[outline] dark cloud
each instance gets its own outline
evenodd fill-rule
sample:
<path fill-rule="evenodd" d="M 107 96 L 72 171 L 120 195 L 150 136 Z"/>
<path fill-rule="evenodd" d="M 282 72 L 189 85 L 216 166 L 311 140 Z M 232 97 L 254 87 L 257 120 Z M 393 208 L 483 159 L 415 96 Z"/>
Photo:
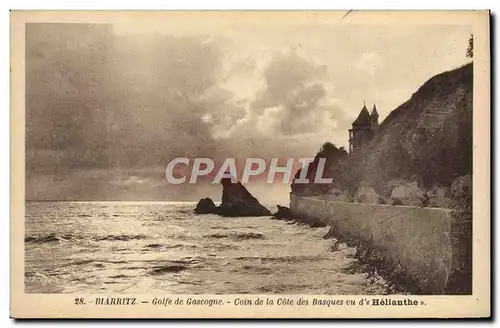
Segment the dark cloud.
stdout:
<path fill-rule="evenodd" d="M 26 78 L 27 150 L 38 153 L 28 161 L 28 172 L 49 169 L 51 164 L 59 170 L 74 166 L 79 167 L 140 166 L 164 163 L 171 158 L 179 156 L 205 156 L 212 155 L 216 146 L 211 137 L 211 126 L 202 120 L 204 113 L 210 113 L 215 124 L 231 124 L 244 113 L 244 109 L 230 103 L 231 93 L 216 87 L 216 81 L 221 62 L 221 53 L 216 43 L 200 38 L 189 37 L 179 38 L 152 34 L 114 37 L 109 26 L 75 24 L 29 24 L 27 29 Z M 42 152 L 58 153 L 59 162 L 53 164 Z"/>
<path fill-rule="evenodd" d="M 111 26 L 80 24 L 28 24 L 26 31 L 26 159 L 27 197 L 33 199 L 168 199 L 182 198 L 182 192 L 164 182 L 164 168 L 171 159 L 178 157 L 209 157 L 220 163 L 227 157 L 298 157 L 302 154 L 313 155 L 310 145 L 281 145 L 282 141 L 259 134 L 254 126 L 249 129 L 254 131 L 240 138 L 216 138 L 215 134 L 233 129 L 248 115 L 245 104 L 234 98 L 233 94 L 219 85 L 219 79 L 225 79 L 221 71 L 225 55 L 215 38 L 193 37 L 174 37 L 160 34 L 114 35 Z M 303 120 L 324 96 L 324 90 L 317 81 L 325 77 L 325 67 L 314 65 L 295 55 L 277 55 L 265 72 L 266 90 L 253 104 L 253 110 L 262 114 L 266 107 L 277 105 L 284 106 L 290 116 L 282 121 L 281 133 L 292 134 L 303 128 L 310 130 L 314 123 Z M 236 65 L 239 71 L 254 70 L 255 64 L 247 60 Z M 194 187 L 190 194 L 197 194 Z"/>

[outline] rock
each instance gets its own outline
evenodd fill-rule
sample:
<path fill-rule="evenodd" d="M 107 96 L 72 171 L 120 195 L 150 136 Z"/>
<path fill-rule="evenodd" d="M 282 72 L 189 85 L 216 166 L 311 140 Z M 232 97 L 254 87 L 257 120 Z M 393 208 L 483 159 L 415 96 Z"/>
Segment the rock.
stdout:
<path fill-rule="evenodd" d="M 273 213 L 273 218 L 278 219 L 292 219 L 292 215 L 291 211 L 288 207 L 277 205 L 278 210 L 274 215 Z"/>
<path fill-rule="evenodd" d="M 223 178 L 221 181 L 223 188 L 221 205 L 217 207 L 210 198 L 204 198 L 199 201 L 195 210 L 195 213 L 200 214 L 217 214 L 228 217 L 247 216 L 270 216 L 271 214 L 269 210 L 260 204 L 256 198 L 252 196 L 244 186 L 239 182 L 232 182 L 230 178 Z"/>
<path fill-rule="evenodd" d="M 330 225 L 330 228 L 326 235 L 323 236 L 323 239 L 327 239 L 334 238 L 335 234 L 335 230 L 332 225 L 331 227 Z"/>
<path fill-rule="evenodd" d="M 216 211 L 216 206 L 212 200 L 212 199 L 208 197 L 203 199 L 202 199 L 198 202 L 194 211 L 195 213 L 200 214 L 208 214 L 215 213 Z"/>
<path fill-rule="evenodd" d="M 224 178 L 220 181 L 223 187 L 222 200 L 221 205 L 216 209 L 216 213 L 223 216 L 267 216 L 271 215 L 270 211 L 259 203 L 257 199 L 251 195 L 245 187 L 239 182 L 233 183 L 230 178 Z"/>

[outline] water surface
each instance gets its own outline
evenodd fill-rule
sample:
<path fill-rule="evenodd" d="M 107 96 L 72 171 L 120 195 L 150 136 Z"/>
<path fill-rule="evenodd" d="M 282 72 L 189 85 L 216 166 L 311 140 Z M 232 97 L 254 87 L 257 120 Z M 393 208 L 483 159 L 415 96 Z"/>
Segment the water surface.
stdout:
<path fill-rule="evenodd" d="M 346 269 L 356 260 L 352 257 L 354 249 L 343 246 L 331 249 L 336 240 L 322 238 L 329 228 L 314 228 L 264 217 L 226 218 L 213 215 L 196 215 L 192 213 L 195 203 L 139 202 L 27 202 L 26 210 L 25 257 L 26 261 L 25 286 L 27 293 L 101 293 L 150 293 L 155 292 L 201 294 L 273 293 L 300 294 L 386 294 L 384 281 L 368 278 L 364 273 L 346 273 Z M 276 208 L 269 204 L 271 211 Z"/>

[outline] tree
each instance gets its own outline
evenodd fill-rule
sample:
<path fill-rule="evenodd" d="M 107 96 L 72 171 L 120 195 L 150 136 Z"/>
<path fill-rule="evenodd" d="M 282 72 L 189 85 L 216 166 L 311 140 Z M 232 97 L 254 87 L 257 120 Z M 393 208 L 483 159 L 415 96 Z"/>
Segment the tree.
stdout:
<path fill-rule="evenodd" d="M 468 47 L 466 53 L 466 57 L 472 59 L 473 57 L 473 34 L 471 34 L 468 43 Z"/>
<path fill-rule="evenodd" d="M 309 181 L 308 186 L 304 185 L 292 183 L 292 192 L 298 193 L 302 192 L 310 194 L 326 193 L 329 189 L 329 184 L 315 184 L 315 180 L 318 166 L 321 158 L 325 158 L 325 165 L 322 177 L 325 178 L 333 178 L 335 182 L 339 182 L 341 173 L 341 168 L 340 164 L 344 158 L 346 158 L 348 154 L 343 147 L 338 148 L 333 143 L 326 141 L 321 147 L 319 151 L 316 155 L 313 162 L 309 165 L 306 176 Z M 296 180 L 300 175 L 301 170 L 298 170 L 295 175 Z"/>

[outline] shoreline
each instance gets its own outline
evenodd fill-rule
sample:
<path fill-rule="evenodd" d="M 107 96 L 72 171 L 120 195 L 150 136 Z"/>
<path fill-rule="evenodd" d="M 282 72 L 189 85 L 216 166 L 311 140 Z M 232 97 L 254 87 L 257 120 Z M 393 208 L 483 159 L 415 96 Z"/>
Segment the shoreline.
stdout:
<path fill-rule="evenodd" d="M 393 270 L 393 265 L 385 262 L 382 266 L 380 262 L 381 255 L 351 238 L 348 238 L 338 233 L 332 232 L 333 230 L 330 225 L 330 229 L 322 238 L 334 241 L 329 251 L 337 251 L 340 244 L 344 244 L 348 247 L 356 249 L 352 256 L 356 261 L 350 264 L 347 268 L 343 269 L 343 273 L 354 274 L 358 273 L 367 274 L 367 278 L 374 284 L 381 278 L 386 282 L 381 284 L 386 290 L 384 295 L 418 295 L 417 290 L 409 283 L 402 279 L 398 279 L 403 272 Z M 311 228 L 325 227 L 329 226 L 318 219 L 305 219 L 298 216 L 293 216 L 293 218 L 271 218 L 274 220 L 279 220 L 288 222 L 292 222 L 300 226 L 305 226 Z"/>

